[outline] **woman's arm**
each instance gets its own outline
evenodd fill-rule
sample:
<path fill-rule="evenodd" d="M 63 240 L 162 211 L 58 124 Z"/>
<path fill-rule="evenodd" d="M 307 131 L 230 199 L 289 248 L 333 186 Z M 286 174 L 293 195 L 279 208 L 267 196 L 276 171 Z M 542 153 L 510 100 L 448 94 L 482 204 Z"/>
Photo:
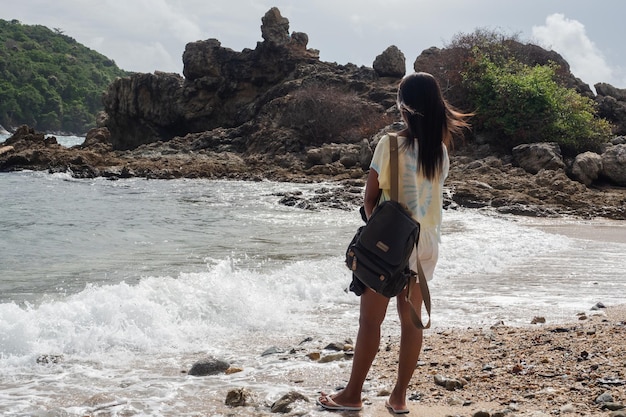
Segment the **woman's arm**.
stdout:
<path fill-rule="evenodd" d="M 374 169 L 370 169 L 367 180 L 365 189 L 364 204 L 365 213 L 367 218 L 369 219 L 376 206 L 377 205 L 380 193 L 379 187 L 378 174 Z"/>

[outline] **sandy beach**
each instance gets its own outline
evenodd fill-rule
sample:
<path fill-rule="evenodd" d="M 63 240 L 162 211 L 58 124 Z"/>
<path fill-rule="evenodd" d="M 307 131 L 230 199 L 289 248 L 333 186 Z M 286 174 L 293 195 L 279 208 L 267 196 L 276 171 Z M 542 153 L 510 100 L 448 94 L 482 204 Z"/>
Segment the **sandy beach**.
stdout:
<path fill-rule="evenodd" d="M 409 390 L 409 415 L 436 417 L 485 417 L 508 416 L 516 417 L 587 416 L 626 417 L 626 304 L 617 306 L 603 306 L 599 303 L 561 323 L 551 323 L 538 316 L 525 327 L 513 327 L 501 322 L 492 324 L 489 328 L 439 329 L 425 330 L 422 353 Z M 591 221 L 561 218 L 549 224 L 531 219 L 522 219 L 524 223 L 548 232 L 572 237 L 620 243 L 626 242 L 625 223 L 606 219 Z M 392 385 L 395 378 L 400 337 L 393 335 L 383 340 L 368 380 L 373 387 Z M 343 414 L 376 417 L 393 415 L 383 406 L 388 394 L 386 388 L 377 392 L 364 392 L 364 409 L 359 413 Z"/>
<path fill-rule="evenodd" d="M 426 332 L 423 352 L 410 389 L 409 415 L 436 417 L 459 416 L 530 416 L 537 417 L 557 415 L 618 417 L 626 415 L 626 346 L 626 306 L 620 306 L 582 312 L 568 324 L 537 323 L 520 329 L 496 324 L 488 329 L 470 329 Z M 372 369 L 372 379 L 393 381 L 398 347 L 397 339 L 382 342 L 381 349 Z M 363 412 L 350 414 L 371 417 L 391 415 L 383 406 L 387 393 L 383 390 L 374 396 L 366 396 Z"/>

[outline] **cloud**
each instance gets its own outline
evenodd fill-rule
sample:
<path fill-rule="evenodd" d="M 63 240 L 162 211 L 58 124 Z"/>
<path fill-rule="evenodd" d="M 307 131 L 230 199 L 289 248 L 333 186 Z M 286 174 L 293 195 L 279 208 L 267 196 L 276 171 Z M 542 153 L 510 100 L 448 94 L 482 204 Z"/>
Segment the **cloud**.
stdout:
<path fill-rule="evenodd" d="M 588 37 L 584 25 L 576 20 L 568 19 L 562 14 L 557 13 L 547 16 L 545 26 L 533 26 L 532 31 L 532 36 L 541 46 L 555 51 L 562 55 L 570 65 L 571 72 L 576 76 L 592 86 L 599 82 L 611 82 L 617 75 L 606 61 L 604 55 Z"/>

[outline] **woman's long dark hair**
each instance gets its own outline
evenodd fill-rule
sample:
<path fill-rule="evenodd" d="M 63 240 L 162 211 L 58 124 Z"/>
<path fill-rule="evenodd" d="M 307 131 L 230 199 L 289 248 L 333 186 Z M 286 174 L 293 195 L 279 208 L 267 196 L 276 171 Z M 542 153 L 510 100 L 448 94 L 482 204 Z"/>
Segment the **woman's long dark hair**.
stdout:
<path fill-rule="evenodd" d="M 416 140 L 418 147 L 418 169 L 426 179 L 433 180 L 441 174 L 443 155 L 442 143 L 449 146 L 453 135 L 460 134 L 462 129 L 469 126 L 466 120 L 471 114 L 461 113 L 448 104 L 441 92 L 438 82 L 432 75 L 422 72 L 418 72 L 406 76 L 402 79 L 398 91 L 398 107 L 407 126 L 410 137 L 406 144 L 409 150 L 414 149 Z"/>

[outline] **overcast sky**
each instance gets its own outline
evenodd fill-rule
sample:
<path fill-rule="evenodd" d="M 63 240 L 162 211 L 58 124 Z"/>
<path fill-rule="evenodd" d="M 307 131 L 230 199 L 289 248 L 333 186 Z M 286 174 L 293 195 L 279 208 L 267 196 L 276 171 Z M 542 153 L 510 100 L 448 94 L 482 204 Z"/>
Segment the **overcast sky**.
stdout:
<path fill-rule="evenodd" d="M 3 0 L 0 17 L 5 20 L 17 19 L 25 24 L 39 24 L 59 29 L 79 42 L 113 59 L 121 69 L 140 72 L 164 71 L 182 73 L 182 54 L 187 42 L 216 38 L 225 47 L 240 51 L 245 48 L 255 48 L 258 41 L 262 41 L 260 29 L 262 16 L 275 5 L 290 22 L 290 31 L 305 32 L 309 38 L 308 48 L 318 49 L 323 61 L 371 66 L 376 56 L 391 45 L 395 45 L 405 54 L 408 69 L 412 70 L 414 60 L 423 50 L 433 46 L 442 47 L 458 33 L 470 33 L 479 28 L 497 30 L 507 34 L 516 34 L 522 39 L 559 52 L 569 63 L 573 74 L 592 86 L 598 82 L 607 82 L 619 88 L 626 88 L 626 26 L 623 21 L 626 14 L 626 1 L 598 0 L 352 0 L 80 0 Z"/>

